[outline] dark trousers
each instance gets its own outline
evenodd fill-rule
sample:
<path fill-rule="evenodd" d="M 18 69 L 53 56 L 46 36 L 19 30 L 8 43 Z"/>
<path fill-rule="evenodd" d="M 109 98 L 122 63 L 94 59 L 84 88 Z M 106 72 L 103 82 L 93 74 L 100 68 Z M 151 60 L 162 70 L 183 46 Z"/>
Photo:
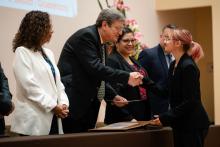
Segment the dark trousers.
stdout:
<path fill-rule="evenodd" d="M 207 137 L 208 129 L 192 129 L 194 130 L 173 129 L 173 135 L 174 143 L 174 147 L 204 147 L 204 142 L 206 135 Z"/>
<path fill-rule="evenodd" d="M 5 127 L 5 122 L 3 117 L 1 118 L 0 119 L 0 135 L 4 135 Z"/>
<path fill-rule="evenodd" d="M 52 120 L 51 127 L 49 134 L 50 135 L 54 134 L 58 134 L 58 124 L 57 117 L 54 115 Z"/>
<path fill-rule="evenodd" d="M 94 100 L 91 105 L 89 109 L 88 109 L 86 114 L 84 115 L 79 119 L 74 119 L 74 115 L 69 115 L 73 117 L 68 117 L 62 120 L 63 128 L 64 133 L 73 133 L 86 132 L 90 129 L 94 128 L 95 126 L 98 114 L 100 103 L 98 100 Z"/>

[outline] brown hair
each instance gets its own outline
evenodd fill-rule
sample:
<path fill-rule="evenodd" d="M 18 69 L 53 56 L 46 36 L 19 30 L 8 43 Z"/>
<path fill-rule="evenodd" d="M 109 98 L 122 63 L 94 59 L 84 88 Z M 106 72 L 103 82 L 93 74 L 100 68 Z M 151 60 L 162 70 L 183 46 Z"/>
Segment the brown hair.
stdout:
<path fill-rule="evenodd" d="M 48 34 L 50 33 L 51 29 L 51 25 L 49 15 L 48 13 L 40 11 L 29 11 L 31 12 L 27 13 L 21 22 L 20 26 L 17 33 L 16 33 L 14 38 L 13 41 L 13 52 L 15 52 L 16 48 L 20 46 L 22 46 L 26 47 L 31 50 L 36 51 L 40 50 L 43 44 L 47 42 L 48 40 Z"/>
<path fill-rule="evenodd" d="M 177 28 L 179 27 L 174 24 L 169 24 L 165 25 L 162 29 L 162 32 L 164 32 L 164 30 L 168 28 L 168 29 L 172 29 L 172 30 Z"/>
<path fill-rule="evenodd" d="M 204 57 L 204 53 L 202 47 L 199 43 L 192 41 L 191 47 L 189 51 L 188 52 L 189 56 L 190 54 L 196 63 L 197 62 L 202 58 Z"/>
<path fill-rule="evenodd" d="M 181 41 L 181 44 L 182 42 L 184 52 L 186 52 L 190 49 L 192 42 L 192 36 L 190 32 L 188 30 L 180 28 L 176 28 L 175 30 L 174 28 L 173 35 L 173 39 L 176 40 Z"/>

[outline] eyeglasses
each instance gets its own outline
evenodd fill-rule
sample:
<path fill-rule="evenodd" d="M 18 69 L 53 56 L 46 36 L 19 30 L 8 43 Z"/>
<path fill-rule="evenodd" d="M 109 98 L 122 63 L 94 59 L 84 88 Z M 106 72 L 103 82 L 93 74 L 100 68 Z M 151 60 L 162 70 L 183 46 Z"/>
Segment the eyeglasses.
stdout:
<path fill-rule="evenodd" d="M 123 27 L 117 26 L 111 26 L 112 29 L 118 32 L 121 32 L 123 29 Z"/>
<path fill-rule="evenodd" d="M 136 39 L 122 39 L 123 42 L 127 44 L 132 43 L 130 44 L 134 44 L 136 41 Z"/>
<path fill-rule="evenodd" d="M 162 38 L 165 40 L 163 41 L 170 41 L 174 39 L 167 37 Z"/>
<path fill-rule="evenodd" d="M 178 40 L 173 38 L 172 38 L 168 36 L 163 36 L 163 40 L 167 42 L 171 41 L 172 40 Z"/>

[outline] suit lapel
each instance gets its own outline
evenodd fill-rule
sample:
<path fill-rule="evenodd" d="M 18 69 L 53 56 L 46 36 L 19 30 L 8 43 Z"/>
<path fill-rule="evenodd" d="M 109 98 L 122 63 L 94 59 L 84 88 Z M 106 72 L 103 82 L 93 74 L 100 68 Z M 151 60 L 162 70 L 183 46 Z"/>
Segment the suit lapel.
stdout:
<path fill-rule="evenodd" d="M 159 47 L 156 49 L 158 49 L 158 53 L 159 59 L 160 61 L 165 74 L 168 75 L 168 68 L 165 56 L 163 50 L 160 46 L 159 44 Z"/>
<path fill-rule="evenodd" d="M 128 65 L 130 64 L 117 52 L 117 54 L 115 54 L 119 57 L 118 58 L 122 64 L 123 66 L 124 64 L 124 67 L 130 71 L 134 71 L 133 70 L 131 66 L 132 65 Z"/>
<path fill-rule="evenodd" d="M 37 57 L 39 60 L 41 64 L 42 65 L 38 65 L 41 67 L 42 66 L 46 68 L 48 76 L 50 79 L 50 81 L 55 91 L 57 91 L 56 83 L 55 82 L 51 69 L 50 65 L 47 63 L 43 57 L 40 52 L 38 52 Z M 47 56 L 49 58 L 46 52 L 45 53 Z"/>
<path fill-rule="evenodd" d="M 101 38 L 100 37 L 102 36 L 99 35 L 98 28 L 94 25 L 92 25 L 91 28 L 94 35 L 94 39 L 96 40 L 98 46 L 97 50 L 98 56 L 102 61 L 102 57 L 103 51 L 102 52 L 103 47 L 102 49 L 102 43 L 104 42 L 101 42 Z M 106 54 L 106 51 L 105 52 Z"/>

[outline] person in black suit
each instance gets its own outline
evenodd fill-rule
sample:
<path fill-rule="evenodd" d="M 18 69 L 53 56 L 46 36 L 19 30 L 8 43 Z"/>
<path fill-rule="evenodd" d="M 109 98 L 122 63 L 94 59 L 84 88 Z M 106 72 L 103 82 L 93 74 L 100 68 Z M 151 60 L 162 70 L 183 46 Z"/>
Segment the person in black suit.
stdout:
<path fill-rule="evenodd" d="M 105 123 L 109 124 L 124 121 L 135 121 L 135 120 L 139 121 L 150 120 L 151 116 L 149 100 L 147 96 L 147 90 L 143 87 L 139 86 L 133 87 L 127 84 L 128 85 L 122 85 L 117 82 L 110 82 L 111 86 L 115 89 L 118 94 L 119 95 L 125 98 L 124 103 L 128 102 L 128 104 L 124 106 L 118 106 L 118 102 L 113 100 L 113 104 L 111 101 L 108 102 L 109 99 L 107 97 L 107 105 L 105 119 Z M 149 75 L 147 73 L 134 58 L 130 57 L 130 56 L 134 51 L 135 44 L 136 42 L 133 31 L 130 28 L 126 27 L 122 30 L 122 34 L 119 37 L 115 47 L 112 52 L 108 57 L 107 61 L 107 65 L 115 69 L 118 69 L 130 72 L 135 72 L 133 71 L 139 72 L 145 77 Z M 133 103 L 132 100 L 136 100 Z"/>
<path fill-rule="evenodd" d="M 159 114 L 159 117 L 157 119 L 153 120 L 153 124 L 162 125 L 167 126 L 167 125 L 171 126 L 173 130 L 174 142 L 174 147 L 204 147 L 204 140 L 207 134 L 209 125 L 209 121 L 208 116 L 203 106 L 201 101 L 200 82 L 200 72 L 195 62 L 192 57 L 187 54 L 191 47 L 196 45 L 192 40 L 192 35 L 188 30 L 177 28 L 170 32 L 169 31 L 167 38 L 164 39 L 164 44 L 166 52 L 171 52 L 174 56 L 176 60 L 171 63 L 168 75 L 170 106 L 170 110 L 166 112 Z"/>
<path fill-rule="evenodd" d="M 95 127 L 97 117 L 100 103 L 97 97 L 98 91 L 102 81 L 106 81 L 119 82 L 123 84 L 127 84 L 134 86 L 138 85 L 142 83 L 141 76 L 138 72 L 134 72 L 130 73 L 125 71 L 117 70 L 111 68 L 103 64 L 103 57 L 105 49 L 101 46 L 107 42 L 116 42 L 121 32 L 125 22 L 124 17 L 119 11 L 112 9 L 103 9 L 100 13 L 96 21 L 96 24 L 79 30 L 70 37 L 66 42 L 61 53 L 58 65 L 61 75 L 63 83 L 64 83 L 69 100 L 70 104 L 69 108 L 70 112 L 69 116 L 63 120 L 64 133 L 83 132 Z M 112 98 L 120 98 L 110 86 L 106 86 L 112 90 L 108 95 L 111 95 Z"/>
<path fill-rule="evenodd" d="M 12 101 L 11 102 L 12 96 L 9 90 L 8 81 L 6 76 L 5 75 L 1 66 L 1 63 L 0 65 L 0 135 L 4 135 L 5 125 L 4 116 L 8 116 L 13 110 L 14 109 L 14 105 Z"/>
<path fill-rule="evenodd" d="M 168 72 L 170 62 L 168 57 L 166 57 L 166 55 L 170 55 L 170 52 L 165 51 L 164 48 L 164 44 L 163 42 L 168 33 L 176 27 L 177 26 L 169 24 L 165 26 L 164 27 L 160 36 L 160 43 L 156 46 L 152 48 L 148 49 L 144 49 L 139 55 L 138 59 L 140 63 L 145 69 L 148 73 L 150 78 L 155 82 L 157 86 L 159 86 L 165 90 L 167 86 Z M 164 96 L 162 96 L 149 90 L 149 97 L 151 106 L 152 118 L 154 114 L 155 115 L 158 115 L 159 113 L 167 111 L 169 107 L 169 102 L 168 95 Z"/>

